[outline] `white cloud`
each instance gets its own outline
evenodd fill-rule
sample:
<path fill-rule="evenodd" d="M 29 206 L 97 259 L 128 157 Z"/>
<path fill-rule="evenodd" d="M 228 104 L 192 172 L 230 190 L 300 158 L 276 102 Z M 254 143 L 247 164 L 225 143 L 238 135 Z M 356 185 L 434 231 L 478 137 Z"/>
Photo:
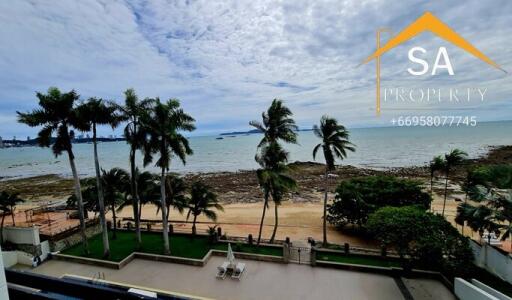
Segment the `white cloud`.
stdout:
<path fill-rule="evenodd" d="M 393 1 L 164 1 L 88 1 L 8 1 L 0 2 L 0 86 L 0 114 L 11 115 L 17 110 L 28 110 L 36 105 L 34 91 L 44 90 L 49 86 L 57 86 L 65 90 L 75 88 L 84 96 L 97 96 L 122 100 L 122 90 L 133 86 L 141 96 L 177 97 L 198 121 L 199 133 L 246 128 L 249 120 L 257 118 L 273 97 L 285 99 L 294 112 L 300 125 L 309 126 L 325 113 L 334 115 L 350 126 L 385 123 L 387 118 L 374 118 L 374 63 L 357 67 L 374 49 L 375 30 L 380 27 L 391 27 L 396 33 L 427 10 L 431 11 L 505 68 L 512 72 L 512 61 L 508 51 L 512 45 L 509 21 L 512 5 L 508 0 L 490 4 L 481 1 L 439 2 L 412 1 L 405 4 Z M 510 78 L 478 63 L 475 58 L 448 46 L 458 73 L 456 84 L 475 84 L 488 86 L 492 96 L 501 102 L 511 95 Z M 393 86 L 411 81 L 404 73 L 407 65 L 406 52 L 411 44 L 418 42 L 433 50 L 446 42 L 427 34 L 383 57 L 384 81 Z M 0 131 L 0 135 L 15 132 L 35 134 L 33 130 L 17 125 L 12 118 Z M 433 84 L 446 84 L 446 78 L 431 80 Z M 492 114 L 478 111 L 485 119 L 492 119 Z M 493 110 L 500 106 L 493 102 L 486 107 Z M 500 118 L 512 118 L 509 114 L 501 112 Z"/>

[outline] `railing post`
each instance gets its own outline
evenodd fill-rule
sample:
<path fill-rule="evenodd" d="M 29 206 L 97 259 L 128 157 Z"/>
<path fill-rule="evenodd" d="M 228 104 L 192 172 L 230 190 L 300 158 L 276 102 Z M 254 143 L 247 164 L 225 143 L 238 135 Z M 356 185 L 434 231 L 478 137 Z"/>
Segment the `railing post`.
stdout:
<path fill-rule="evenodd" d="M 316 251 L 317 251 L 316 247 L 311 247 L 310 256 L 310 262 L 311 266 L 316 266 Z"/>
<path fill-rule="evenodd" d="M 289 244 L 285 242 L 283 245 L 283 262 L 285 263 L 289 263 L 290 249 L 290 248 Z"/>

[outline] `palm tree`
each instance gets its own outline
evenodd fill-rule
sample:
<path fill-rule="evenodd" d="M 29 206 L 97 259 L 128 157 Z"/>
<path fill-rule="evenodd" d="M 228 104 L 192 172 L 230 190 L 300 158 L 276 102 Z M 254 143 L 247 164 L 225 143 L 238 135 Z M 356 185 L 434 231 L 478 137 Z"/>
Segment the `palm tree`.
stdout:
<path fill-rule="evenodd" d="M 103 186 L 105 187 L 104 192 L 105 194 L 106 204 L 112 212 L 113 230 L 112 239 L 116 239 L 117 225 L 117 220 L 116 211 L 119 211 L 118 207 L 125 201 L 126 197 L 126 192 L 129 188 L 130 182 L 130 176 L 127 171 L 119 168 L 113 168 L 108 171 L 102 170 L 102 174 L 101 178 Z"/>
<path fill-rule="evenodd" d="M 443 157 L 441 156 L 435 156 L 429 164 L 430 178 L 430 193 L 432 196 L 433 190 L 433 178 L 435 177 L 435 173 L 444 169 L 445 167 L 445 161 Z"/>
<path fill-rule="evenodd" d="M 0 194 L 0 210 L 3 212 L 2 217 L 0 228 L 0 243 L 3 243 L 3 234 L 4 222 L 6 214 L 11 214 L 12 218 L 13 226 L 15 226 L 15 221 L 14 216 L 15 206 L 19 203 L 24 202 L 24 200 L 20 198 L 18 193 L 9 193 L 3 190 Z"/>
<path fill-rule="evenodd" d="M 195 120 L 181 109 L 179 101 L 175 99 L 170 99 L 167 103 L 163 103 L 157 98 L 153 110 L 150 115 L 145 116 L 142 121 L 142 131 L 147 138 L 144 149 L 144 164 L 147 165 L 153 160 L 153 155 L 158 153 L 159 157 L 155 165 L 161 169 L 161 177 L 160 184 L 164 247 L 165 254 L 170 254 L 169 240 L 168 235 L 168 225 L 166 207 L 166 174 L 169 170 L 172 156 L 177 156 L 185 165 L 187 156 L 193 153 L 188 141 L 179 131 L 192 131 L 195 129 L 194 122 Z"/>
<path fill-rule="evenodd" d="M 124 130 L 124 135 L 127 142 L 130 146 L 129 163 L 130 161 L 130 191 L 134 216 L 136 237 L 137 243 L 136 248 L 139 249 L 142 243 L 140 228 L 140 217 L 138 213 L 139 207 L 139 195 L 136 174 L 136 151 L 142 149 L 145 137 L 140 130 L 140 119 L 149 112 L 148 111 L 152 106 L 152 100 L 150 99 L 139 101 L 138 97 L 133 89 L 127 89 L 125 92 L 125 106 L 119 107 L 123 120 L 127 121 L 127 124 Z"/>
<path fill-rule="evenodd" d="M 326 165 L 324 176 L 324 194 L 323 217 L 323 245 L 327 247 L 327 233 L 326 228 L 327 226 L 326 221 L 328 193 L 328 172 L 335 169 L 335 158 L 342 160 L 347 157 L 347 151 L 355 151 L 354 145 L 349 140 L 349 132 L 343 125 L 339 124 L 336 119 L 324 115 L 320 121 L 320 126 L 314 125 L 313 131 L 316 136 L 322 140 L 322 142 L 316 145 L 313 150 L 313 158 L 315 159 L 318 151 L 321 147 L 323 153 Z"/>
<path fill-rule="evenodd" d="M 186 191 L 185 181 L 180 177 L 172 175 L 166 175 L 166 212 L 167 210 L 166 218 L 169 220 L 170 211 L 172 207 L 177 210 L 181 215 L 184 211 L 184 209 L 188 207 L 187 198 L 185 195 Z M 157 206 L 157 214 L 161 208 L 161 202 L 156 200 L 153 204 Z"/>
<path fill-rule="evenodd" d="M 296 189 L 297 185 L 296 181 L 287 174 L 288 168 L 286 164 L 288 161 L 288 152 L 283 149 L 278 143 L 272 143 L 262 148 L 261 155 L 256 157 L 256 158 L 260 165 L 264 167 L 265 173 L 267 177 L 266 180 L 268 184 L 270 194 L 274 203 L 274 209 L 275 219 L 273 231 L 270 239 L 270 243 L 273 243 L 277 232 L 278 224 L 278 207 L 281 203 L 284 194 L 291 190 Z"/>
<path fill-rule="evenodd" d="M 189 210 L 187 216 L 187 221 L 192 214 L 193 218 L 192 233 L 195 237 L 196 233 L 196 221 L 198 216 L 202 214 L 209 219 L 213 221 L 217 221 L 217 215 L 214 209 L 218 210 L 223 211 L 223 207 L 219 203 L 217 196 L 214 192 L 211 191 L 209 186 L 201 182 L 194 182 L 191 187 L 190 195 L 190 199 L 188 205 Z"/>
<path fill-rule="evenodd" d="M 258 150 L 262 150 L 266 146 L 283 141 L 287 143 L 297 143 L 297 136 L 296 131 L 299 130 L 291 116 L 293 115 L 289 108 L 285 106 L 281 100 L 274 99 L 267 111 L 262 113 L 262 122 L 256 121 L 251 121 L 249 124 L 263 133 L 263 137 L 258 146 Z M 262 230 L 270 193 L 270 184 L 269 179 L 272 177 L 269 170 L 278 165 L 279 162 L 275 161 L 276 162 L 267 161 L 263 167 L 264 168 L 257 171 L 258 182 L 264 194 L 264 203 L 257 243 L 259 245 L 261 238 Z M 258 161 L 258 155 L 254 158 Z"/>
<path fill-rule="evenodd" d="M 36 94 L 39 101 L 39 108 L 27 113 L 17 112 L 18 116 L 18 121 L 32 127 L 42 126 L 43 127 L 38 134 L 38 144 L 42 147 L 49 147 L 53 142 L 52 149 L 55 156 L 61 155 L 63 151 L 67 152 L 74 180 L 75 194 L 77 200 L 78 211 L 80 222 L 81 235 L 85 254 L 89 254 L 87 238 L 85 232 L 86 228 L 80 182 L 79 176 L 74 161 L 75 157 L 72 148 L 72 140 L 74 137 L 74 131 L 69 128 L 73 127 L 82 130 L 86 130 L 78 120 L 76 110 L 74 106 L 75 102 L 79 100 L 79 95 L 73 90 L 67 93 L 62 93 L 56 88 L 53 87 L 48 89 L 47 95 L 39 92 Z M 52 133 L 56 133 L 56 137 L 52 142 Z"/>
<path fill-rule="evenodd" d="M 447 188 L 448 184 L 449 174 L 452 168 L 459 165 L 464 161 L 467 156 L 467 153 L 459 149 L 454 149 L 449 153 L 445 154 L 445 162 L 444 166 L 445 174 L 445 185 L 444 200 L 443 205 L 442 216 L 444 216 L 447 197 Z"/>
<path fill-rule="evenodd" d="M 103 252 L 103 257 L 107 257 L 110 255 L 110 251 L 105 213 L 105 205 L 103 189 L 102 187 L 99 161 L 97 147 L 97 125 L 109 125 L 113 130 L 121 121 L 117 114 L 117 107 L 111 103 L 105 101 L 101 99 L 91 98 L 88 101 L 77 107 L 79 118 L 87 127 L 89 127 L 88 131 L 92 129 L 93 137 L 94 163 L 95 163 L 96 181 L 100 219 L 100 223 L 102 228 Z"/>

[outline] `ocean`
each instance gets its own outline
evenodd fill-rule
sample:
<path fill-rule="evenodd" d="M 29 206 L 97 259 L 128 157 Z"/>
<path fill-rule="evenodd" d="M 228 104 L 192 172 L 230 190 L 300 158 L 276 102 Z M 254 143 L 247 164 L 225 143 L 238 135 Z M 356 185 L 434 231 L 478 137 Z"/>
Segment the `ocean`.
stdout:
<path fill-rule="evenodd" d="M 341 164 L 380 169 L 421 165 L 426 164 L 433 156 L 442 154 L 456 148 L 464 149 L 472 158 L 485 154 L 490 146 L 512 144 L 512 121 L 498 122 L 478 123 L 476 127 L 391 127 L 350 129 L 350 139 L 356 146 L 356 152 L 350 154 Z M 261 138 L 261 134 L 225 136 L 221 140 L 214 136 L 190 137 L 190 144 L 195 154 L 187 158 L 186 166 L 176 159 L 171 163 L 171 171 L 181 173 L 216 172 L 256 169 L 258 165 L 254 160 L 256 146 Z M 50 149 L 36 147 L 0 148 L 0 177 L 4 180 L 50 174 L 57 174 L 67 177 L 72 176 L 66 154 L 55 158 Z M 124 142 L 105 142 L 98 145 L 101 168 L 107 169 L 118 167 L 128 169 L 128 158 L 129 146 Z M 290 152 L 290 162 L 299 161 L 313 161 L 312 149 L 320 140 L 310 131 L 301 131 L 298 137 L 299 145 L 286 145 L 286 149 Z M 94 176 L 93 149 L 92 144 L 74 144 L 73 147 L 76 158 L 76 163 L 81 177 Z M 144 168 L 151 171 L 159 172 L 152 164 Z M 138 164 L 142 168 L 142 156 L 138 152 Z M 317 157 L 317 162 L 323 162 L 323 156 Z"/>

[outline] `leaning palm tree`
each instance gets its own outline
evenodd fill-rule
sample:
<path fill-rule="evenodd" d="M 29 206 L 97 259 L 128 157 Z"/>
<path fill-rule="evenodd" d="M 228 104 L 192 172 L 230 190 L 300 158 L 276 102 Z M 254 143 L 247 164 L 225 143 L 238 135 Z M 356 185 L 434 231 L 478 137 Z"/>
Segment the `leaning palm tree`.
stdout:
<path fill-rule="evenodd" d="M 72 140 L 74 137 L 74 131 L 70 129 L 73 127 L 80 130 L 86 130 L 78 120 L 76 110 L 74 106 L 75 102 L 79 100 L 79 95 L 73 90 L 67 93 L 62 93 L 56 88 L 53 87 L 48 89 L 47 94 L 37 93 L 40 108 L 36 109 L 31 112 L 25 113 L 17 112 L 18 116 L 18 121 L 32 127 L 43 127 L 38 134 L 38 144 L 42 147 L 48 147 L 52 146 L 52 150 L 55 156 L 60 156 L 63 152 L 67 152 L 74 180 L 75 194 L 77 200 L 78 211 L 80 222 L 81 235 L 85 254 L 88 254 L 88 245 L 85 231 L 86 229 L 83 204 L 79 177 L 74 160 L 75 158 L 72 148 Z M 56 133 L 56 138 L 52 142 L 52 133 Z"/>
<path fill-rule="evenodd" d="M 196 225 L 197 217 L 202 214 L 209 219 L 213 221 L 217 221 L 217 215 L 214 209 L 218 210 L 223 211 L 223 207 L 219 203 L 217 196 L 214 192 L 212 192 L 209 186 L 201 182 L 194 182 L 191 187 L 190 194 L 190 198 L 188 204 L 189 210 L 187 216 L 187 221 L 191 215 L 193 216 L 192 231 L 193 236 L 197 235 L 196 234 Z"/>
<path fill-rule="evenodd" d="M 320 121 L 320 126 L 314 125 L 313 131 L 316 136 L 322 140 L 322 142 L 316 145 L 313 150 L 313 157 L 315 160 L 318 150 L 322 149 L 326 165 L 324 176 L 324 194 L 323 217 L 323 245 L 327 247 L 327 226 L 326 221 L 328 193 L 328 172 L 335 169 L 335 158 L 342 160 L 347 157 L 347 151 L 355 152 L 354 145 L 349 140 L 349 131 L 335 119 L 324 115 Z"/>
<path fill-rule="evenodd" d="M 144 149 L 144 164 L 147 165 L 153 161 L 153 155 L 159 155 L 155 165 L 161 169 L 160 189 L 161 191 L 161 205 L 163 229 L 164 249 L 165 254 L 170 254 L 168 231 L 168 224 L 166 208 L 166 174 L 169 170 L 172 157 L 177 156 L 185 165 L 187 156 L 193 153 L 188 141 L 179 131 L 192 131 L 195 129 L 194 122 L 195 120 L 181 109 L 179 101 L 175 99 L 170 99 L 167 103 L 163 103 L 157 98 L 153 109 L 150 115 L 145 116 L 142 120 L 142 131 L 147 138 Z"/>
<path fill-rule="evenodd" d="M 92 129 L 93 137 L 92 135 L 93 144 L 94 158 L 96 177 L 96 184 L 97 188 L 100 222 L 102 229 L 103 257 L 107 257 L 110 255 L 110 251 L 105 213 L 105 205 L 103 189 L 101 182 L 101 178 L 100 169 L 97 146 L 97 125 L 108 125 L 113 129 L 118 125 L 121 120 L 117 113 L 117 107 L 111 103 L 98 98 L 90 98 L 87 102 L 83 103 L 77 107 L 77 110 L 80 121 L 84 123 L 84 125 L 88 127 L 88 131 Z"/>
<path fill-rule="evenodd" d="M 296 181 L 288 175 L 288 168 L 286 164 L 288 161 L 288 152 L 283 149 L 278 143 L 272 143 L 263 148 L 260 156 L 256 158 L 260 165 L 267 166 L 267 178 L 270 194 L 274 203 L 274 208 L 275 219 L 273 231 L 270 239 L 270 243 L 273 243 L 277 232 L 278 224 L 278 208 L 286 192 L 296 189 L 297 185 Z"/>
<path fill-rule="evenodd" d="M 3 243 L 3 232 L 5 216 L 10 213 L 12 217 L 13 226 L 15 226 L 15 221 L 14 216 L 15 206 L 19 203 L 23 202 L 25 201 L 21 198 L 20 198 L 18 193 L 9 193 L 3 190 L 0 194 L 0 211 L 2 211 L 2 217 L 0 227 L 0 243 Z"/>
<path fill-rule="evenodd" d="M 444 216 L 447 197 L 447 193 L 449 174 L 452 169 L 456 166 L 460 165 L 464 161 L 467 156 L 467 153 L 459 149 L 454 149 L 449 153 L 445 154 L 445 162 L 444 166 L 445 176 L 445 184 L 444 199 L 442 212 L 442 216 Z"/>
<path fill-rule="evenodd" d="M 149 109 L 152 107 L 152 99 L 147 99 L 140 101 L 133 89 L 127 89 L 125 92 L 125 102 L 124 106 L 119 107 L 123 120 L 127 121 L 127 124 L 124 130 L 124 135 L 127 142 L 130 146 L 129 163 L 130 161 L 130 192 L 132 203 L 135 226 L 136 238 L 137 242 L 136 249 L 140 248 L 142 243 L 140 228 L 140 217 L 138 213 L 139 199 L 139 195 L 136 174 L 136 151 L 142 149 L 145 138 L 140 129 L 140 121 L 141 117 L 147 114 Z"/>
<path fill-rule="evenodd" d="M 258 146 L 258 150 L 262 150 L 266 146 L 283 141 L 287 143 L 297 143 L 297 136 L 296 132 L 298 128 L 291 116 L 293 115 L 290 109 L 284 105 L 282 101 L 277 99 L 274 99 L 267 111 L 262 113 L 262 122 L 256 121 L 251 121 L 249 124 L 262 132 L 263 137 Z M 270 194 L 270 184 L 269 179 L 271 178 L 270 170 L 273 167 L 277 166 L 278 162 L 272 162 L 268 161 L 263 168 L 257 171 L 258 182 L 264 194 L 264 203 L 258 238 L 257 244 L 260 243 L 263 225 Z M 256 159 L 258 162 L 258 155 L 256 155 Z"/>

